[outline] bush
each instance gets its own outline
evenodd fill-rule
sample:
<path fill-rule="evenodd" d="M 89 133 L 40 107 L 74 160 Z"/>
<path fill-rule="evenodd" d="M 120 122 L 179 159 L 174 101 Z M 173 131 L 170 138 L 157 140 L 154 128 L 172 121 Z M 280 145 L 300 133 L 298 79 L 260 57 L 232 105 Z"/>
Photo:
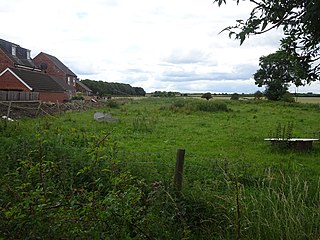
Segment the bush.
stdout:
<path fill-rule="evenodd" d="M 254 98 L 255 100 L 259 100 L 263 98 L 264 96 L 264 94 L 260 91 L 256 91 L 254 94 Z"/>
<path fill-rule="evenodd" d="M 170 110 L 175 111 L 187 112 L 188 113 L 197 111 L 214 112 L 218 112 L 222 111 L 225 112 L 230 110 L 225 102 L 217 101 L 209 101 L 189 100 L 180 100 L 178 101 L 173 102 L 169 108 Z"/>
<path fill-rule="evenodd" d="M 74 96 L 70 99 L 73 100 L 84 100 L 83 96 L 81 95 L 83 94 L 78 94 Z"/>
<path fill-rule="evenodd" d="M 202 98 L 206 98 L 204 99 L 208 100 L 212 98 L 212 94 L 209 92 L 205 93 L 200 97 Z"/>
<path fill-rule="evenodd" d="M 107 104 L 105 105 L 111 108 L 118 108 L 120 104 L 115 100 L 109 100 L 105 103 Z"/>
<path fill-rule="evenodd" d="M 238 93 L 234 93 L 233 95 L 232 93 L 230 100 L 239 100 L 240 99 L 240 95 Z"/>
<path fill-rule="evenodd" d="M 289 92 L 285 93 L 284 95 L 282 95 L 280 100 L 286 102 L 295 102 L 294 96 L 290 93 Z"/>

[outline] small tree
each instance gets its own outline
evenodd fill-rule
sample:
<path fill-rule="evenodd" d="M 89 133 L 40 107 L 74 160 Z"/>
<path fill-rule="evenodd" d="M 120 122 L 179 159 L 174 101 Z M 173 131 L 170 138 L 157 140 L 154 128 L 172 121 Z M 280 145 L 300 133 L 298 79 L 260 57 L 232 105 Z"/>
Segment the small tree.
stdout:
<path fill-rule="evenodd" d="M 240 95 L 237 93 L 233 93 L 230 98 L 230 100 L 239 100 L 240 99 Z"/>
<path fill-rule="evenodd" d="M 255 92 L 254 95 L 254 99 L 257 100 L 261 100 L 259 99 L 263 98 L 264 94 L 260 91 L 259 90 Z"/>
<path fill-rule="evenodd" d="M 208 100 L 212 98 L 212 94 L 209 92 L 205 93 L 200 97 L 202 98 L 206 98 L 204 99 Z"/>

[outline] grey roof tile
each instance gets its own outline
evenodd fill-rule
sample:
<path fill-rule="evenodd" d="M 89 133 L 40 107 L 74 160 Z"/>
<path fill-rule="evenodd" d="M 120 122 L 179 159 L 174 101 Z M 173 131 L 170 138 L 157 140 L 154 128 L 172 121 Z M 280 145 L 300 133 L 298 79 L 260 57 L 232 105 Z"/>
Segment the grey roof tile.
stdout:
<path fill-rule="evenodd" d="M 78 76 L 74 73 L 66 66 L 57 58 L 56 57 L 46 53 L 42 52 L 42 54 L 46 55 L 58 68 L 62 70 L 65 74 L 77 77 Z"/>
<path fill-rule="evenodd" d="M 25 70 L 16 68 L 11 68 L 9 69 L 13 72 L 23 81 L 35 91 L 46 91 L 57 92 L 61 92 L 65 91 L 62 86 L 58 84 L 55 80 L 52 79 L 52 77 L 46 74 L 40 72 L 34 71 Z"/>
<path fill-rule="evenodd" d="M 19 45 L 2 39 L 0 39 L 0 47 L 5 53 L 15 64 L 22 65 L 30 67 L 36 67 L 36 66 L 30 57 L 30 59 L 27 58 L 27 52 L 31 50 L 29 50 L 21 47 Z M 12 55 L 12 45 L 16 46 L 16 56 Z"/>

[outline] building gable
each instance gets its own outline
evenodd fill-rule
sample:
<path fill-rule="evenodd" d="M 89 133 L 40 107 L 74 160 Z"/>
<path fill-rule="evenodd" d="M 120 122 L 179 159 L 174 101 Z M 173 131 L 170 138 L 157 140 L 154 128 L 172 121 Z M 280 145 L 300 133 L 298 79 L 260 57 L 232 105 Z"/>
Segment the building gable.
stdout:
<path fill-rule="evenodd" d="M 40 66 L 45 64 L 47 68 L 47 72 L 52 75 L 62 76 L 66 77 L 69 76 L 76 77 L 78 76 L 74 73 L 65 65 L 57 58 L 53 56 L 43 52 L 41 52 L 34 58 L 34 62 L 39 66 Z"/>
<path fill-rule="evenodd" d="M 25 70 L 16 68 L 10 68 L 11 73 L 12 72 L 20 79 L 24 82 L 31 88 L 35 91 L 43 91 L 60 92 L 64 92 L 65 90 L 57 83 L 52 79 L 52 77 L 47 74 L 41 73 L 41 72 Z"/>
<path fill-rule="evenodd" d="M 5 55 L 10 59 L 12 63 L 11 63 L 5 67 L 12 67 L 16 65 L 18 66 L 22 66 L 30 68 L 35 68 L 36 66 L 32 60 L 30 54 L 30 50 L 25 48 L 20 47 L 19 45 L 2 39 L 0 39 L 0 46 L 1 52 Z"/>
<path fill-rule="evenodd" d="M 1 72 L 0 75 L 0 89 L 5 90 L 27 90 L 32 91 L 32 87 L 30 86 L 14 72 L 9 68 L 8 68 Z"/>

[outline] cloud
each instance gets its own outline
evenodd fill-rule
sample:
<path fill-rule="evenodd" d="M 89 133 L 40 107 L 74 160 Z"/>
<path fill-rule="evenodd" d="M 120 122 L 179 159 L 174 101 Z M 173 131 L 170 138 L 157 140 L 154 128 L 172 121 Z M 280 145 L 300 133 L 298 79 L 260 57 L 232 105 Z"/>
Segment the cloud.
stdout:
<path fill-rule="evenodd" d="M 0 2 L 0 22 L 11 22 L 1 26 L 1 38 L 18 44 L 23 47 L 30 49 L 33 57 L 42 51 L 57 57 L 81 78 L 114 82 L 121 82 L 143 87 L 148 92 L 157 90 L 193 92 L 202 91 L 213 91 L 227 92 L 231 91 L 250 92 L 256 89 L 251 75 L 258 69 L 259 57 L 273 52 L 278 49 L 282 31 L 275 31 L 262 35 L 250 37 L 240 47 L 238 42 L 229 38 L 227 33 L 218 33 L 224 28 L 235 23 L 235 19 L 246 19 L 254 5 L 249 1 L 243 1 L 237 6 L 235 1 L 230 1 L 220 8 L 210 0 L 200 1 L 189 0 L 163 1 L 138 0 L 134 1 L 116 0 L 57 0 L 49 7 L 40 0 L 12 0 Z"/>
<path fill-rule="evenodd" d="M 208 56 L 204 51 L 197 49 L 186 50 L 179 48 L 175 48 L 168 57 L 164 59 L 164 61 L 169 63 L 176 64 L 190 64 L 206 62 L 208 60 Z"/>

